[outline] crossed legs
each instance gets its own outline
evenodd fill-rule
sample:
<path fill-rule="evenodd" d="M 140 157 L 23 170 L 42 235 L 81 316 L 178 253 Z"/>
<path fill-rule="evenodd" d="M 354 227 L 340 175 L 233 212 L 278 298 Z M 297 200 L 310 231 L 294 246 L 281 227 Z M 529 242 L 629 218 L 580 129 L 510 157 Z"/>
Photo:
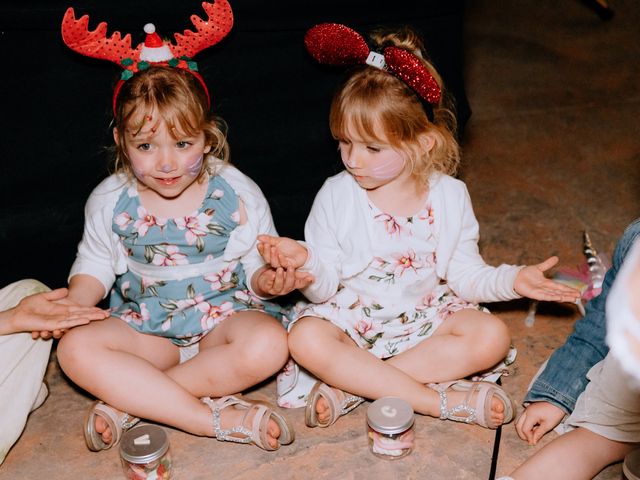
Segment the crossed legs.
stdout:
<path fill-rule="evenodd" d="M 237 393 L 271 376 L 283 366 L 288 357 L 286 331 L 275 319 L 261 312 L 247 311 L 237 313 L 220 324 L 201 341 L 199 354 L 183 364 L 179 364 L 179 348 L 165 338 L 139 333 L 117 318 L 111 318 L 73 329 L 62 338 L 58 347 L 58 359 L 63 370 L 78 385 L 110 405 L 129 414 L 172 426 L 196 435 L 213 436 L 211 409 L 199 399 L 206 396 L 216 397 Z M 221 427 L 225 429 L 238 423 L 245 412 L 235 409 L 224 409 L 221 416 Z M 274 446 L 280 433 L 276 423 L 270 420 L 268 431 Z M 107 443 L 112 435 L 96 419 L 96 429 L 103 432 L 103 438 Z"/>
<path fill-rule="evenodd" d="M 440 398 L 438 393 L 424 384 L 458 379 L 492 367 L 505 357 L 511 344 L 507 327 L 497 317 L 472 309 L 465 309 L 452 314 L 431 336 L 409 350 L 387 360 L 382 360 L 361 349 L 340 329 L 328 321 L 314 317 L 304 317 L 295 323 L 289 335 L 289 349 L 294 360 L 330 386 L 370 399 L 375 399 L 385 396 L 398 396 L 408 401 L 418 413 L 440 417 Z M 504 420 L 504 404 L 496 397 L 492 398 L 491 420 L 499 424 Z M 450 391 L 448 395 L 450 406 L 463 402 L 467 392 Z M 321 421 L 325 420 L 327 405 L 321 398 L 315 407 Z"/>

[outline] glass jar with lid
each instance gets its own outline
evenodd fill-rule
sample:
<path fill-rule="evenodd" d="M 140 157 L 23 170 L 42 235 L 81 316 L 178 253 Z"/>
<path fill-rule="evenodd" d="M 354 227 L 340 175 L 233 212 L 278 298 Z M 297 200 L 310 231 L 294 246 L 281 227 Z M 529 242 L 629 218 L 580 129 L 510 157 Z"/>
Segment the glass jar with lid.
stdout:
<path fill-rule="evenodd" d="M 414 425 L 414 413 L 410 404 L 401 398 L 393 397 L 384 397 L 372 402 L 367 411 L 367 421 L 369 445 L 372 453 L 381 458 L 392 460 L 401 458 L 412 452 L 415 440 Z"/>
<path fill-rule="evenodd" d="M 141 480 L 145 479 L 170 480 L 172 473 L 172 463 L 168 436 L 165 430 L 160 426 L 148 424 L 143 424 L 132 428 L 123 434 L 120 445 L 120 456 L 125 477 L 130 480 Z"/>

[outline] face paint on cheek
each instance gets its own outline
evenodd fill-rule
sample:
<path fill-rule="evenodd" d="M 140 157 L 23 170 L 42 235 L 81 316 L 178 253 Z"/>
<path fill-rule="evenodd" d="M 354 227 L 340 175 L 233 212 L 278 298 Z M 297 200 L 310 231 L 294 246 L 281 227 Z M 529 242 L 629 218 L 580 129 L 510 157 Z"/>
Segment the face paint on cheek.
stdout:
<path fill-rule="evenodd" d="M 136 166 L 131 165 L 131 168 L 135 177 L 142 182 L 144 182 L 143 181 L 145 174 L 144 170 L 134 167 Z"/>
<path fill-rule="evenodd" d="M 386 180 L 394 178 L 401 173 L 405 166 L 406 161 L 404 157 L 399 155 L 392 158 L 387 159 L 368 167 L 368 176 L 382 180 Z"/>
<path fill-rule="evenodd" d="M 187 170 L 190 176 L 198 176 L 201 171 L 201 168 L 203 163 L 204 155 L 202 155 L 192 163 L 189 165 L 187 165 Z"/>

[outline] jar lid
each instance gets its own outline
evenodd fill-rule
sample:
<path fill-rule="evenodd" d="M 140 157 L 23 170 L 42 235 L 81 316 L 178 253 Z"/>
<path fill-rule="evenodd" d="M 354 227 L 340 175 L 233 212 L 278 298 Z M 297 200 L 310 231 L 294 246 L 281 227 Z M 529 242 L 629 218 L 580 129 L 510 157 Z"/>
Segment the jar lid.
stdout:
<path fill-rule="evenodd" d="M 395 434 L 404 432 L 412 426 L 414 422 L 414 413 L 412 408 L 409 403 L 400 398 L 394 397 L 383 397 L 370 404 L 367 411 L 367 422 L 369 426 L 380 433 L 391 434 Z"/>
<path fill-rule="evenodd" d="M 160 426 L 149 424 L 144 424 L 132 428 L 125 432 L 122 437 L 120 447 L 120 454 L 123 459 L 131 463 L 140 464 L 144 464 L 152 462 L 162 457 L 167 451 L 169 447 L 169 440 L 166 431 Z"/>

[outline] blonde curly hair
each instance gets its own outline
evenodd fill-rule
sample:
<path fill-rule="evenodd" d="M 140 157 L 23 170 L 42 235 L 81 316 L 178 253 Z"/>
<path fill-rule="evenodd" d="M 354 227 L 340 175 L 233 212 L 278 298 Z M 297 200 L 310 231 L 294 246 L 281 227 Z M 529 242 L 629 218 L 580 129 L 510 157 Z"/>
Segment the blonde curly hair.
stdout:
<path fill-rule="evenodd" d="M 114 125 L 119 133 L 115 147 L 114 172 L 123 173 L 133 178 L 132 166 L 126 152 L 126 136 L 122 134 L 127 128 L 137 133 L 144 125 L 145 120 L 154 112 L 160 117 L 156 122 L 164 121 L 171 135 L 178 139 L 182 136 L 195 136 L 203 131 L 205 135 L 205 145 L 211 147 L 197 177 L 200 181 L 206 172 L 213 173 L 214 164 L 229 161 L 230 151 L 226 136 L 226 124 L 222 119 L 211 114 L 206 93 L 194 75 L 182 69 L 163 67 L 152 67 L 136 74 L 124 83 L 118 95 L 114 121 Z"/>
<path fill-rule="evenodd" d="M 437 105 L 427 104 L 405 83 L 388 72 L 369 66 L 356 67 L 333 97 L 330 112 L 330 130 L 335 139 L 347 138 L 350 132 L 358 134 L 363 140 L 375 142 L 386 140 L 395 148 L 406 153 L 411 163 L 413 175 L 426 183 L 433 172 L 455 175 L 460 162 L 460 150 L 456 137 L 457 122 L 453 110 L 453 101 L 445 91 L 441 77 L 426 56 L 423 43 L 419 35 L 408 26 L 397 30 L 378 29 L 370 34 L 374 48 L 382 50 L 390 45 L 408 50 L 419 58 L 440 86 L 442 93 L 440 101 Z"/>

